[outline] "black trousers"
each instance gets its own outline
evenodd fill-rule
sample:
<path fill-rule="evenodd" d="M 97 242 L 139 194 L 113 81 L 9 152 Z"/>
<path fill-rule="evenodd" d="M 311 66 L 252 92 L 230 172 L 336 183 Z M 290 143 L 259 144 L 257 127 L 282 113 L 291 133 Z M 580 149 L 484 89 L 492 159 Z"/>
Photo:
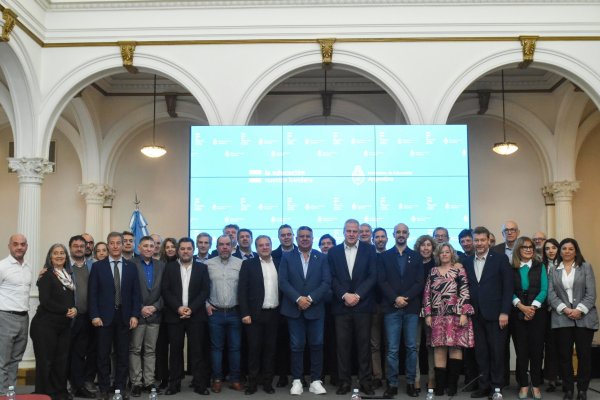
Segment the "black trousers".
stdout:
<path fill-rule="evenodd" d="M 279 322 L 279 308 L 276 309 L 262 310 L 257 318 L 252 319 L 252 324 L 243 326 L 246 332 L 248 345 L 248 370 L 249 380 L 252 384 L 256 384 L 260 373 L 262 372 L 262 380 L 264 384 L 271 384 L 274 376 L 275 360 L 275 356 L 277 348 L 277 338 Z"/>
<path fill-rule="evenodd" d="M 71 319 L 62 315 L 38 312 L 31 321 L 30 334 L 33 344 L 36 363 L 35 388 L 35 393 L 48 395 L 54 400 L 61 399 L 67 399 L 68 356 L 69 352 Z"/>
<path fill-rule="evenodd" d="M 538 387 L 543 383 L 542 372 L 544 341 L 545 331 L 546 327 L 547 313 L 545 309 L 538 309 L 533 319 L 528 321 L 519 318 L 517 312 L 512 312 L 510 320 L 510 328 L 513 340 L 516 356 L 516 377 L 519 387 L 525 387 L 529 386 L 528 370 L 531 377 L 531 383 L 533 387 Z"/>
<path fill-rule="evenodd" d="M 160 325 L 159 332 L 156 345 L 156 355 L 155 374 L 155 378 L 157 382 L 167 382 L 169 378 L 169 347 L 168 324 L 163 321 Z"/>
<path fill-rule="evenodd" d="M 555 329 L 558 349 L 560 370 L 563 381 L 563 391 L 574 391 L 574 375 L 572 359 L 573 351 L 573 345 L 575 344 L 578 362 L 577 385 L 578 391 L 587 391 L 591 375 L 591 350 L 594 331 L 590 329 L 576 327 L 572 327 Z"/>
<path fill-rule="evenodd" d="M 283 315 L 279 315 L 277 335 L 277 347 L 275 359 L 276 369 L 278 375 L 287 377 L 290 373 L 290 365 L 291 361 L 290 356 L 290 341 L 287 318 Z"/>
<path fill-rule="evenodd" d="M 101 392 L 108 392 L 110 387 L 111 357 L 111 353 L 113 346 L 116 357 L 116 364 L 114 376 L 114 383 L 115 389 L 120 389 L 123 394 L 127 381 L 129 365 L 129 348 L 130 332 L 129 325 L 124 323 L 122 316 L 121 310 L 115 310 L 115 314 L 112 323 L 108 326 L 96 327 L 98 343 L 97 363 L 98 371 L 98 383 Z"/>
<path fill-rule="evenodd" d="M 337 381 L 338 377 L 337 364 L 337 353 L 335 333 L 335 321 L 334 317 L 331 313 L 331 307 L 329 303 L 326 303 L 325 308 L 324 338 L 324 344 L 323 348 L 324 352 L 324 358 L 323 375 L 328 374 L 332 380 Z"/>
<path fill-rule="evenodd" d="M 358 377 L 361 385 L 370 385 L 372 376 L 372 363 L 370 343 L 371 323 L 372 314 L 368 313 L 352 313 L 348 314 L 335 316 L 335 325 L 337 348 L 338 371 L 340 383 L 351 383 L 352 353 L 353 338 L 356 344 L 356 351 L 358 363 Z"/>
<path fill-rule="evenodd" d="M 484 319 L 479 315 L 475 315 L 473 319 L 476 358 L 480 373 L 479 381 L 479 385 L 481 389 L 496 388 L 501 388 L 504 386 L 505 356 L 505 348 L 508 335 L 508 328 L 500 329 L 498 320 L 488 321 Z"/>
<path fill-rule="evenodd" d="M 558 380 L 559 374 L 558 353 L 556 337 L 556 332 L 551 327 L 551 316 L 552 310 L 547 311 L 546 323 L 544 359 L 544 376 L 548 381 L 555 382 Z"/>
<path fill-rule="evenodd" d="M 69 378 L 72 387 L 76 389 L 83 387 L 86 380 L 86 367 L 90 346 L 90 342 L 93 331 L 93 326 L 87 314 L 78 314 L 74 319 L 71 328 L 69 363 Z M 96 368 L 93 368 L 95 376 Z M 93 382 L 94 377 L 91 378 Z"/>
<path fill-rule="evenodd" d="M 193 378 L 192 383 L 196 389 L 202 390 L 206 388 L 209 374 L 207 361 L 208 355 L 204 343 L 205 343 L 206 321 L 195 320 L 191 319 L 182 319 L 181 321 L 168 324 L 168 329 L 170 348 L 170 368 L 169 385 L 173 386 L 180 385 L 184 363 L 183 356 L 184 341 L 186 336 L 190 357 L 188 361 Z"/>

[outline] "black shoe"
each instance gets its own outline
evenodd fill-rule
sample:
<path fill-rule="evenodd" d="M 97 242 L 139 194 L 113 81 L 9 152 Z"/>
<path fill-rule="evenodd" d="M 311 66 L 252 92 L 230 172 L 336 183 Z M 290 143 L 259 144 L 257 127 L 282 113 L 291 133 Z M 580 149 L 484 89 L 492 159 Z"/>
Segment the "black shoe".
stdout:
<path fill-rule="evenodd" d="M 96 394 L 90 391 L 83 386 L 84 387 L 78 388 L 73 392 L 73 396 L 76 397 L 81 398 L 94 399 L 96 398 Z"/>
<path fill-rule="evenodd" d="M 131 396 L 134 397 L 140 397 L 142 392 L 142 387 L 137 385 L 135 386 L 133 386 L 131 390 Z"/>
<path fill-rule="evenodd" d="M 372 381 L 372 385 L 373 389 L 377 389 L 383 386 L 381 379 L 373 379 Z"/>
<path fill-rule="evenodd" d="M 165 389 L 168 387 L 168 380 L 163 380 L 158 387 L 158 389 L 164 390 Z"/>
<path fill-rule="evenodd" d="M 169 385 L 167 389 L 164 394 L 168 396 L 170 395 L 174 395 L 179 392 L 180 392 L 180 385 L 178 384 L 176 385 Z"/>
<path fill-rule="evenodd" d="M 271 383 L 267 384 L 264 384 L 263 387 L 264 392 L 268 394 L 273 394 L 275 393 L 275 389 L 273 388 Z"/>
<path fill-rule="evenodd" d="M 396 387 L 389 386 L 384 392 L 383 396 L 386 397 L 390 398 L 393 397 L 398 394 L 398 388 Z"/>
<path fill-rule="evenodd" d="M 330 383 L 332 386 L 336 386 L 338 385 L 338 381 L 337 377 L 333 376 L 330 376 Z"/>
<path fill-rule="evenodd" d="M 363 384 L 365 385 L 360 385 L 360 392 L 361 392 L 366 395 L 371 396 L 375 394 L 375 393 L 373 389 L 370 384 Z"/>
<path fill-rule="evenodd" d="M 196 386 L 194 389 L 194 392 L 200 395 L 207 396 L 205 395 L 210 395 L 210 394 L 209 390 L 205 387 Z"/>
<path fill-rule="evenodd" d="M 488 388 L 481 388 L 471 393 L 470 397 L 473 398 L 483 398 L 488 397 L 490 393 L 490 389 Z"/>
<path fill-rule="evenodd" d="M 587 400 L 587 392 L 585 391 L 578 391 L 577 400 Z"/>
<path fill-rule="evenodd" d="M 556 387 L 554 383 L 555 382 L 548 382 L 548 387 L 546 389 L 547 392 L 554 392 L 556 391 Z"/>
<path fill-rule="evenodd" d="M 245 393 L 247 395 L 251 395 L 257 392 L 257 385 L 252 383 L 250 383 L 245 390 L 244 394 Z"/>
<path fill-rule="evenodd" d="M 281 375 L 278 380 L 276 384 L 276 387 L 280 388 L 283 387 L 287 387 L 289 383 L 287 375 Z"/>
<path fill-rule="evenodd" d="M 573 400 L 573 393 L 572 391 L 568 391 L 564 393 L 563 400 Z"/>
<path fill-rule="evenodd" d="M 339 395 L 344 395 L 350 392 L 351 389 L 349 383 L 344 382 L 342 383 L 341 383 L 336 391 L 336 394 Z"/>
<path fill-rule="evenodd" d="M 406 394 L 410 397 L 418 397 L 414 384 L 407 384 L 406 387 Z"/>

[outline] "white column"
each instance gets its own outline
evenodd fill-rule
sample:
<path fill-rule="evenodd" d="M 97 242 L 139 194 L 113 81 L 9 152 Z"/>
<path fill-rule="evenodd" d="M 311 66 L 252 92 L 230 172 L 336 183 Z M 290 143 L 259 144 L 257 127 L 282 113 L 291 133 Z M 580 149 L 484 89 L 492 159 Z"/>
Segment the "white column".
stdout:
<path fill-rule="evenodd" d="M 34 314 L 39 302 L 37 288 L 34 283 L 42 264 L 42 255 L 39 248 L 41 236 L 41 187 L 44 175 L 52 172 L 53 163 L 41 158 L 8 158 L 10 170 L 17 172 L 19 181 L 19 196 L 18 219 L 17 225 L 19 233 L 21 233 L 27 238 L 28 246 L 26 257 L 32 268 L 34 281 L 31 286 L 30 307 L 30 315 Z M 30 340 L 20 365 L 21 368 L 34 368 L 34 354 Z"/>
<path fill-rule="evenodd" d="M 554 182 L 548 185 L 549 188 L 553 196 L 555 203 L 556 232 L 555 236 L 558 241 L 568 237 L 573 237 L 574 233 L 573 222 L 572 201 L 574 192 L 579 188 L 579 181 L 566 181 Z"/>
<path fill-rule="evenodd" d="M 545 209 L 546 217 L 546 232 L 548 238 L 552 238 L 556 237 L 556 230 L 555 209 L 555 205 L 553 193 L 551 190 L 550 185 L 542 187 L 541 191 L 544 198 Z"/>
<path fill-rule="evenodd" d="M 107 185 L 92 183 L 79 185 L 79 193 L 84 196 L 86 203 L 86 212 L 85 231 L 94 237 L 96 242 L 101 241 L 105 237 L 104 232 L 104 213 L 103 208 L 107 194 L 115 192 L 114 190 Z"/>
<path fill-rule="evenodd" d="M 105 195 L 103 206 L 103 230 L 102 237 L 105 239 L 112 230 L 111 217 L 111 213 L 113 201 L 117 191 L 107 186 L 108 189 Z"/>

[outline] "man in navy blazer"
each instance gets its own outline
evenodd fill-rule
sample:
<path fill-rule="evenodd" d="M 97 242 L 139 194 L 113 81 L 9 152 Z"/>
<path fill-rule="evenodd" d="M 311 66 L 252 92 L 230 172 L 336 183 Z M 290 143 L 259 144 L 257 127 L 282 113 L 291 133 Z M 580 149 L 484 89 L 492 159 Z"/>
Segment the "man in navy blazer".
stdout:
<path fill-rule="evenodd" d="M 415 385 L 418 350 L 416 346 L 418 317 L 420 312 L 422 295 L 424 284 L 424 274 L 422 258 L 419 254 L 407 247 L 407 240 L 410 234 L 408 226 L 400 222 L 394 228 L 395 246 L 378 256 L 378 282 L 382 295 L 381 307 L 384 314 L 384 326 L 386 334 L 387 348 L 386 373 L 389 384 L 384 396 L 395 396 L 398 392 L 398 384 L 399 362 L 398 358 L 401 336 L 403 336 L 406 349 L 406 378 L 407 384 L 406 391 L 409 396 L 414 397 L 418 396 Z"/>
<path fill-rule="evenodd" d="M 345 394 L 350 391 L 352 356 L 352 343 L 354 338 L 356 342 L 359 369 L 358 374 L 361 391 L 368 395 L 373 395 L 372 382 L 372 370 L 370 340 L 371 320 L 375 305 L 375 287 L 377 278 L 376 265 L 376 255 L 374 246 L 358 241 L 359 235 L 359 222 L 354 219 L 348 219 L 344 225 L 344 242 L 328 250 L 328 257 L 332 278 L 332 314 L 334 314 L 337 345 L 338 372 L 340 382 L 336 394 Z"/>
<path fill-rule="evenodd" d="M 476 357 L 480 372 L 479 381 L 479 389 L 471 394 L 471 398 L 476 398 L 490 396 L 493 389 L 504 387 L 504 377 L 505 359 L 504 355 L 508 332 L 508 319 L 512 304 L 511 302 L 514 288 L 514 276 L 507 255 L 490 251 L 489 238 L 489 231 L 484 227 L 477 227 L 473 231 L 475 254 L 467 258 L 464 263 L 468 278 L 471 303 L 475 310 L 473 321 Z"/>
<path fill-rule="evenodd" d="M 125 390 L 129 364 L 129 350 L 130 330 L 137 328 L 140 316 L 141 300 L 138 275 L 136 266 L 122 257 L 123 239 L 122 234 L 118 232 L 111 232 L 107 238 L 109 257 L 94 263 L 90 275 L 88 288 L 89 308 L 89 316 L 97 330 L 98 348 L 97 358 L 98 372 L 98 381 L 101 399 L 108 399 L 108 392 L 110 385 L 110 356 L 113 345 L 116 353 L 116 367 L 114 385 L 116 389 L 120 389 L 123 394 L 124 398 L 128 397 Z"/>
<path fill-rule="evenodd" d="M 256 238 L 255 244 L 259 256 L 244 260 L 241 266 L 238 283 L 238 301 L 241 317 L 248 337 L 248 383 L 245 393 L 251 395 L 257 391 L 257 382 L 261 369 L 262 360 L 262 372 L 263 388 L 266 393 L 273 394 L 274 390 L 272 384 L 275 368 L 275 360 L 279 320 L 279 309 L 280 299 L 278 279 L 278 271 L 279 261 L 271 257 L 272 243 L 269 236 L 261 235 Z"/>
<path fill-rule="evenodd" d="M 288 326 L 290 337 L 292 382 L 291 395 L 300 395 L 303 390 L 301 379 L 303 372 L 304 350 L 307 337 L 310 350 L 310 356 L 311 364 L 310 368 L 311 380 L 309 391 L 315 394 L 326 394 L 321 381 L 323 362 L 323 342 L 325 311 L 325 301 L 330 298 L 331 277 L 326 255 L 312 249 L 313 243 L 313 230 L 307 226 L 300 226 L 296 234 L 298 249 L 283 254 L 279 270 L 279 285 L 283 295 L 281 307 L 281 313 L 288 318 Z"/>

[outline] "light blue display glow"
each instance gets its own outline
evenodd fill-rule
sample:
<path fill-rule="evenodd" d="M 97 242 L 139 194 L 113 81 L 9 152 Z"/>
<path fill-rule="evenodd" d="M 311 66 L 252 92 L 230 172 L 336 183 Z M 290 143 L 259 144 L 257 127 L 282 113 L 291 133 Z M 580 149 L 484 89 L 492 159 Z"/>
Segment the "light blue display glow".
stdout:
<path fill-rule="evenodd" d="M 315 245 L 322 234 L 329 233 L 341 242 L 343 222 L 351 217 L 375 227 L 382 226 L 388 231 L 388 248 L 393 245 L 392 229 L 396 223 L 405 222 L 411 230 L 409 244 L 423 233 L 431 234 L 434 226 L 448 227 L 454 245 L 461 229 L 470 226 L 467 129 L 465 125 L 435 125 L 427 126 L 409 125 L 387 126 L 362 125 L 358 126 L 195 126 L 191 128 L 190 159 L 190 189 L 189 230 L 192 237 L 203 230 L 217 237 L 225 224 L 233 223 L 252 230 L 254 235 L 267 234 L 272 237 L 274 247 L 278 246 L 277 229 L 284 222 L 295 228 L 303 224 L 314 229 Z"/>

